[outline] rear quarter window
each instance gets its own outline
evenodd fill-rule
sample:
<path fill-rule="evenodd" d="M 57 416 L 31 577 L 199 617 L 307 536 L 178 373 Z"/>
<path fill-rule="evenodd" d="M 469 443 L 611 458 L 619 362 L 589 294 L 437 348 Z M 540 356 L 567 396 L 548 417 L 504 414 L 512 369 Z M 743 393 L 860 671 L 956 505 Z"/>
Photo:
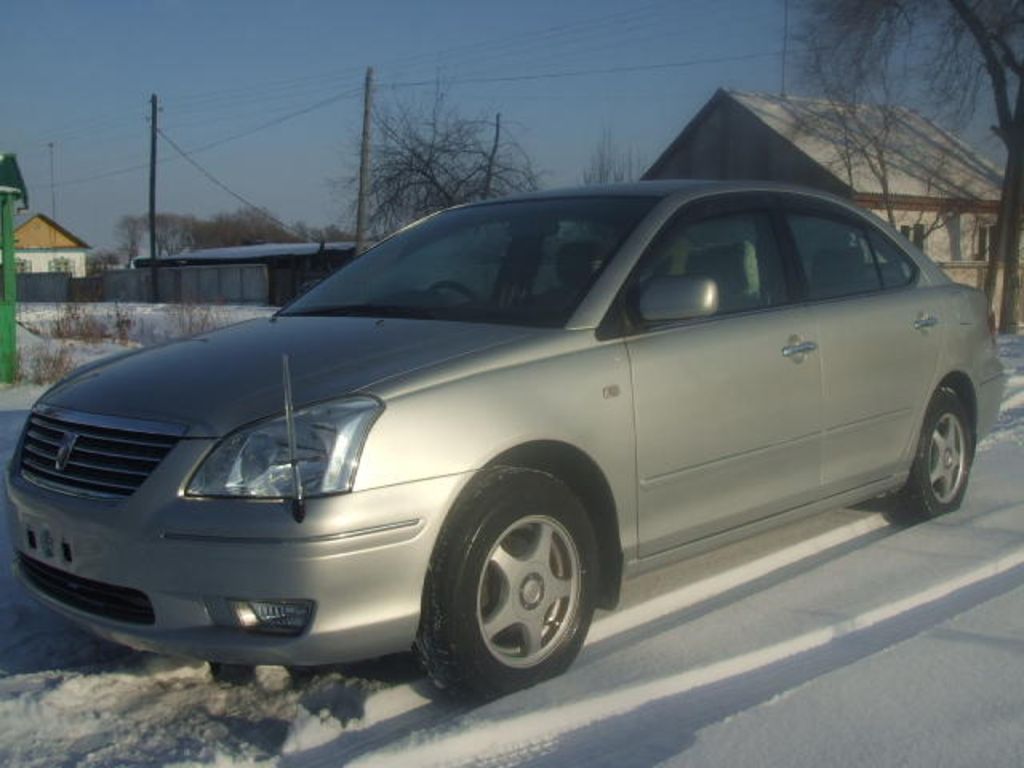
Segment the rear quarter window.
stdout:
<path fill-rule="evenodd" d="M 918 269 L 909 256 L 904 253 L 893 243 L 879 233 L 871 232 L 869 238 L 874 251 L 884 289 L 893 289 L 907 286 L 914 282 L 918 273 Z"/>

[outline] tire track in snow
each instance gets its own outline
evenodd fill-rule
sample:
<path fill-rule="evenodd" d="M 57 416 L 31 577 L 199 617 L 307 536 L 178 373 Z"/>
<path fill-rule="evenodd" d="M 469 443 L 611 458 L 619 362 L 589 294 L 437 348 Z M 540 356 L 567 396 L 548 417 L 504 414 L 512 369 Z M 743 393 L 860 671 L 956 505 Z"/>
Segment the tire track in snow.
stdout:
<path fill-rule="evenodd" d="M 594 624 L 586 640 L 587 645 L 597 644 L 612 637 L 694 606 L 813 558 L 854 542 L 890 525 L 880 514 L 832 530 L 820 535 L 784 548 L 765 556 L 671 591 L 640 604 L 610 614 Z"/>
<path fill-rule="evenodd" d="M 897 639 L 887 639 L 881 648 L 926 628 L 910 621 L 911 614 L 930 608 L 940 609 L 944 601 L 959 597 L 971 599 L 951 600 L 955 613 L 979 603 L 975 590 L 1011 589 L 1024 581 L 1024 547 L 1017 548 L 991 561 L 908 596 L 884 604 L 856 616 L 738 656 L 648 682 L 632 685 L 570 704 L 549 707 L 523 715 L 490 722 L 467 723 L 465 728 L 432 740 L 422 735 L 394 749 L 367 755 L 352 764 L 377 766 L 406 765 L 413 761 L 420 768 L 437 765 L 470 764 L 502 764 L 553 759 L 552 765 L 559 764 L 552 754 L 560 740 L 582 729 L 636 717 L 641 710 L 716 686 L 727 685 L 752 674 L 767 672 L 778 665 L 824 649 L 838 641 L 851 640 L 862 633 L 907 619 L 909 632 L 893 627 Z M 616 728 L 613 742 L 635 748 L 636 740 L 624 739 Z M 596 759 L 603 753 L 586 740 Z M 781 691 L 792 687 L 784 675 Z M 481 758 L 481 745 L 487 745 L 488 755 Z M 1007 575 L 1007 586 L 998 582 Z M 943 619 L 949 612 L 937 611 Z"/>
<path fill-rule="evenodd" d="M 586 640 L 584 653 L 572 669 L 584 669 L 615 648 L 613 640 L 622 639 L 629 643 L 632 632 L 643 632 L 659 622 L 677 618 L 681 612 L 706 606 L 708 612 L 720 606 L 714 601 L 725 598 L 732 602 L 734 591 L 747 588 L 755 592 L 769 587 L 757 583 L 809 562 L 816 566 L 819 558 L 831 555 L 840 556 L 851 546 L 868 541 L 890 526 L 881 515 L 875 515 L 836 528 L 777 550 L 755 560 L 743 562 L 716 574 L 607 615 L 595 622 Z M 366 717 L 349 725 L 330 743 L 286 756 L 281 765 L 338 765 L 372 752 L 412 733 L 444 729 L 472 713 L 472 707 L 445 700 L 441 691 L 431 700 L 423 684 L 426 680 L 391 687 L 369 696 L 365 704 Z M 374 712 L 376 697 L 404 700 L 407 704 L 389 717 Z"/>

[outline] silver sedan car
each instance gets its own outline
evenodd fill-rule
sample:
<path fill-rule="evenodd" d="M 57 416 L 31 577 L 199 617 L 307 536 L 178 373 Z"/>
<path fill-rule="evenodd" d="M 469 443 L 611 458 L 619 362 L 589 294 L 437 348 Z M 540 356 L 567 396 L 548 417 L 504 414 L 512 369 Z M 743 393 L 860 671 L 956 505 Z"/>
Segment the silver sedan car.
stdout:
<path fill-rule="evenodd" d="M 415 649 L 435 682 L 468 695 L 493 696 L 528 686 L 565 670 L 583 644 L 595 607 L 614 607 L 623 579 L 779 522 L 892 492 L 903 517 L 919 520 L 954 510 L 963 500 L 977 440 L 994 423 L 1004 382 L 986 302 L 981 293 L 950 281 L 935 265 L 869 214 L 822 194 L 764 183 L 653 182 L 553 192 L 466 206 L 433 215 L 384 241 L 275 315 L 81 369 L 46 393 L 33 409 L 7 476 L 15 572 L 38 600 L 105 637 L 134 647 L 232 664 L 319 665 Z"/>

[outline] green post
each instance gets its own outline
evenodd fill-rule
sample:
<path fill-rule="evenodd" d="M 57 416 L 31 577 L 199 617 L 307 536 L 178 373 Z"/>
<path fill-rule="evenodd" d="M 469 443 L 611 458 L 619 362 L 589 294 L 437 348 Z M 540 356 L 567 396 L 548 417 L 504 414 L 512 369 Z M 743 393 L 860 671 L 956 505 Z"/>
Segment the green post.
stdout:
<path fill-rule="evenodd" d="M 0 228 L 2 240 L 2 298 L 0 298 L 0 383 L 13 383 L 17 372 L 16 317 L 16 271 L 14 263 L 13 214 L 14 198 L 12 194 L 0 192 Z"/>
<path fill-rule="evenodd" d="M 16 317 L 16 265 L 14 243 L 14 208 L 16 201 L 21 200 L 22 205 L 27 206 L 27 194 L 14 154 L 0 154 L 0 278 L 0 354 L 0 383 L 13 383 L 17 372 Z"/>

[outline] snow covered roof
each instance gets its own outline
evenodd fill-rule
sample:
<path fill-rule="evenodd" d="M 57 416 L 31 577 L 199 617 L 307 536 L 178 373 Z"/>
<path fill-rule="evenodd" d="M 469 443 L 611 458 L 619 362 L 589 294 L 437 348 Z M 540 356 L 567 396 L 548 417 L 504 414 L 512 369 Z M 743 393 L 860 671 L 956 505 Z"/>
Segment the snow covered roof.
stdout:
<path fill-rule="evenodd" d="M 744 107 L 759 120 L 835 176 L 855 193 L 883 194 L 881 178 L 887 178 L 890 194 L 920 197 L 995 200 L 1000 198 L 1002 174 L 989 160 L 976 152 L 956 136 L 910 109 L 902 107 L 841 103 L 823 100 L 727 90 L 721 92 Z M 886 174 L 880 174 L 870 148 L 882 145 Z"/>
<path fill-rule="evenodd" d="M 25 209 L 28 205 L 28 192 L 19 168 L 15 155 L 11 153 L 0 153 L 0 191 L 19 199 L 19 207 Z"/>
<path fill-rule="evenodd" d="M 184 251 L 168 258 L 172 260 L 177 259 L 187 259 L 191 261 L 258 261 L 273 257 L 313 255 L 321 251 L 349 251 L 355 248 L 355 242 L 342 241 L 322 243 L 317 242 L 297 243 L 268 243 L 256 245 L 203 249 L 191 251 Z"/>

